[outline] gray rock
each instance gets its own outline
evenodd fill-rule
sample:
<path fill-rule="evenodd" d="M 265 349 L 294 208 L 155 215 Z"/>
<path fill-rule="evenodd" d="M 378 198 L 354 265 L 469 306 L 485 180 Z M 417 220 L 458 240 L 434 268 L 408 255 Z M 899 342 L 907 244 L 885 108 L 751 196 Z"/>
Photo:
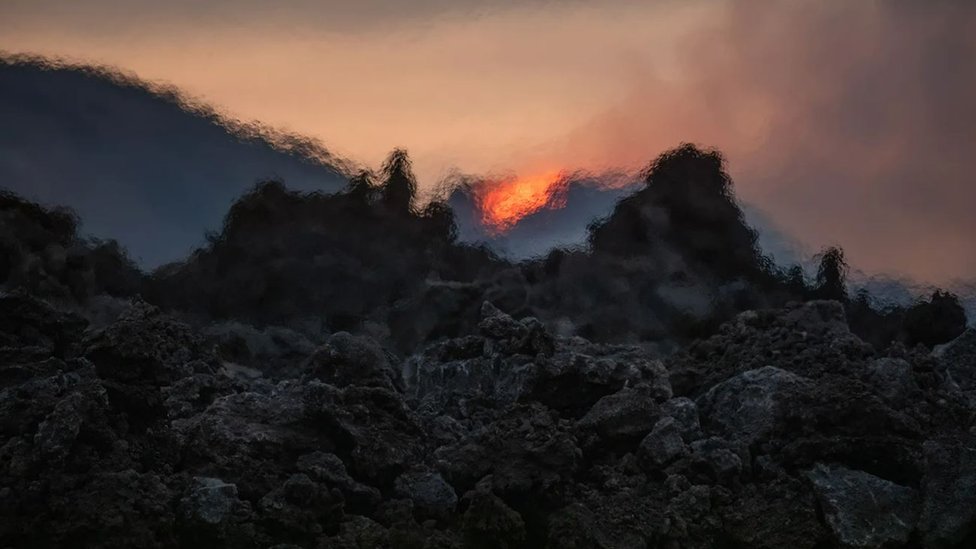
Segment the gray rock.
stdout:
<path fill-rule="evenodd" d="M 489 339 L 494 346 L 500 351 L 507 354 L 550 355 L 554 352 L 555 344 L 553 339 L 541 322 L 534 318 L 527 318 L 521 321 L 516 320 L 496 307 L 490 301 L 486 301 L 482 304 L 481 313 L 481 320 L 478 326 L 481 333 Z"/>
<path fill-rule="evenodd" d="M 965 391 L 976 391 L 976 329 L 970 328 L 952 341 L 936 348 L 932 354 L 940 363 L 949 384 L 954 385 Z"/>
<path fill-rule="evenodd" d="M 553 549 L 568 549 L 583 548 L 606 549 L 617 546 L 599 527 L 598 519 L 592 510 L 579 503 L 575 503 L 554 513 L 549 521 L 547 547 Z"/>
<path fill-rule="evenodd" d="M 602 398 L 577 422 L 577 427 L 584 431 L 592 432 L 603 439 L 611 440 L 616 439 L 641 438 L 647 435 L 660 417 L 660 408 L 650 393 L 634 388 L 626 388 L 616 393 Z"/>
<path fill-rule="evenodd" d="M 366 517 L 354 515 L 346 518 L 340 526 L 338 535 L 324 541 L 320 547 L 324 549 L 371 549 L 389 546 L 389 536 L 387 530 L 380 524 Z"/>
<path fill-rule="evenodd" d="M 423 451 L 424 433 L 418 417 L 406 406 L 401 393 L 381 387 L 350 386 L 340 390 L 316 380 L 310 380 L 301 387 L 304 416 L 314 419 L 319 433 L 334 441 L 342 441 L 350 446 L 348 456 L 343 455 L 352 475 L 364 483 L 375 486 L 382 486 L 393 482 L 395 478 L 420 461 Z"/>
<path fill-rule="evenodd" d="M 509 548 L 524 547 L 526 539 L 525 522 L 519 513 L 512 509 L 502 500 L 490 492 L 478 489 L 464 496 L 469 505 L 463 517 L 462 530 L 467 547 L 492 547 Z M 491 544 L 486 544 L 486 540 L 491 540 Z"/>
<path fill-rule="evenodd" d="M 493 490 L 499 494 L 522 494 L 534 489 L 556 489 L 579 472 L 582 461 L 582 451 L 577 444 L 577 440 L 554 412 L 540 405 L 517 405 L 485 428 L 472 433 L 456 443 L 437 449 L 434 454 L 438 470 L 455 486 L 473 485 L 490 473 Z"/>
<path fill-rule="evenodd" d="M 895 358 L 880 358 L 868 363 L 864 380 L 883 397 L 894 403 L 903 403 L 915 392 L 919 389 L 914 379 L 911 365 L 903 359 Z"/>
<path fill-rule="evenodd" d="M 221 524 L 232 515 L 234 507 L 239 501 L 237 485 L 226 483 L 220 479 L 205 477 L 194 477 L 192 486 L 188 496 L 181 501 L 181 508 L 185 517 L 195 521 L 213 525 Z"/>
<path fill-rule="evenodd" d="M 728 441 L 718 437 L 712 437 L 692 442 L 690 446 L 693 460 L 710 474 L 716 481 L 725 482 L 732 480 L 742 472 L 743 466 L 743 460 L 738 453 Z"/>
<path fill-rule="evenodd" d="M 638 456 L 644 464 L 654 468 L 663 466 L 688 453 L 688 448 L 682 438 L 680 430 L 676 422 L 672 417 L 667 416 L 660 419 L 649 434 L 642 441 L 638 449 Z"/>
<path fill-rule="evenodd" d="M 345 332 L 340 332 L 331 336 L 324 345 L 315 350 L 303 366 L 302 370 L 307 375 L 341 388 L 352 385 L 381 387 L 392 390 L 403 388 L 399 369 L 392 365 L 388 356 L 378 344 L 369 338 L 355 336 Z"/>
<path fill-rule="evenodd" d="M 666 401 L 661 407 L 661 413 L 674 419 L 676 425 L 686 443 L 698 439 L 702 437 L 702 433 L 697 405 L 690 399 L 686 397 L 677 397 Z"/>
<path fill-rule="evenodd" d="M 454 490 L 438 472 L 409 472 L 398 477 L 395 482 L 395 490 L 398 496 L 410 499 L 414 503 L 414 507 L 420 517 L 446 519 L 457 507 L 458 499 Z"/>
<path fill-rule="evenodd" d="M 411 374 L 410 394 L 420 402 L 420 407 L 427 415 L 440 415 L 445 413 L 456 416 L 465 416 L 461 402 L 472 399 L 490 402 L 502 408 L 517 401 L 527 380 L 533 377 L 536 366 L 526 357 L 510 357 L 497 355 L 493 357 L 479 357 L 443 362 L 428 356 L 416 357 L 408 361 Z"/>
<path fill-rule="evenodd" d="M 258 502 L 257 507 L 264 521 L 272 526 L 275 531 L 279 532 L 278 539 L 313 539 L 321 535 L 328 521 L 338 519 L 341 502 L 335 499 L 333 493 L 320 483 L 316 483 L 305 473 L 298 473 L 290 476 L 278 487 L 265 494 Z"/>
<path fill-rule="evenodd" d="M 955 546 L 973 532 L 973 526 L 976 522 L 976 480 L 976 440 L 957 441 L 929 441 L 924 444 L 925 470 L 922 485 L 922 508 L 919 529 L 924 532 L 925 546 L 934 547 Z"/>
<path fill-rule="evenodd" d="M 34 444 L 41 456 L 55 462 L 63 461 L 69 453 L 72 445 L 79 434 L 84 418 L 84 410 L 87 404 L 83 395 L 77 392 L 73 392 L 57 404 L 54 409 L 40 425 L 34 439 Z"/>
<path fill-rule="evenodd" d="M 769 366 L 741 373 L 713 387 L 696 401 L 709 430 L 720 433 L 731 440 L 751 444 L 767 436 L 774 430 L 781 415 L 796 393 L 808 387 L 809 383 L 806 379 L 781 369 Z"/>
<path fill-rule="evenodd" d="M 849 469 L 839 465 L 829 466 L 818 464 L 808 474 L 828 525 L 840 543 L 848 547 L 878 547 L 888 544 L 902 544 L 907 542 L 918 518 L 916 495 L 914 490 L 861 471 Z"/>
<path fill-rule="evenodd" d="M 564 415 L 578 418 L 585 414 L 600 398 L 616 392 L 627 386 L 646 385 L 656 400 L 665 400 L 672 395 L 668 371 L 659 360 L 651 360 L 643 349 L 634 346 L 592 344 L 583 340 L 564 340 L 551 359 L 540 362 L 534 376 L 529 379 L 519 400 L 540 402 Z"/>

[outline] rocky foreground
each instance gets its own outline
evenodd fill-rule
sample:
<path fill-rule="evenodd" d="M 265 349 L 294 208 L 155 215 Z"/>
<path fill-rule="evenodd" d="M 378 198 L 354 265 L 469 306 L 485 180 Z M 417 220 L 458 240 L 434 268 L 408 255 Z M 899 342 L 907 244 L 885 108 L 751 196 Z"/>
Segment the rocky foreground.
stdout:
<path fill-rule="evenodd" d="M 933 353 L 894 347 L 884 357 L 849 332 L 840 304 L 821 300 L 778 311 L 742 313 L 713 336 L 662 362 L 638 348 L 555 338 L 533 319 L 517 321 L 485 303 L 478 334 L 437 343 L 401 361 L 367 339 L 339 332 L 316 342 L 293 331 L 226 324 L 198 330 L 137 301 L 108 321 L 94 323 L 23 294 L 0 294 L 0 547 L 289 547 L 346 548 L 943 547 L 976 547 L 976 334 L 972 330 Z"/>

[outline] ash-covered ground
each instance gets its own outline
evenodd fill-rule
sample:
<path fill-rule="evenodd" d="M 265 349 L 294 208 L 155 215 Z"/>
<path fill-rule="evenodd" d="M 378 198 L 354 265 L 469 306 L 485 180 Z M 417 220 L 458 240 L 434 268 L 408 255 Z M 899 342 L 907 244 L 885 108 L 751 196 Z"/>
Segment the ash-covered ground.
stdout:
<path fill-rule="evenodd" d="M 71 212 L 38 206 L 11 194 L 0 195 L 0 532 L 1 547 L 629 548 L 874 547 L 973 547 L 976 543 L 976 339 L 955 296 L 941 291 L 907 308 L 879 308 L 868 295 L 848 295 L 843 251 L 825 249 L 815 281 L 766 259 L 741 214 L 720 154 L 686 145 L 660 156 L 646 171 L 645 186 L 590 228 L 589 246 L 515 264 L 458 240 L 452 210 L 439 202 L 418 209 L 408 157 L 397 151 L 377 175 L 364 173 L 340 194 L 297 193 L 276 182 L 261 184 L 234 204 L 219 232 L 185 261 L 142 273 L 115 243 L 81 238 Z"/>

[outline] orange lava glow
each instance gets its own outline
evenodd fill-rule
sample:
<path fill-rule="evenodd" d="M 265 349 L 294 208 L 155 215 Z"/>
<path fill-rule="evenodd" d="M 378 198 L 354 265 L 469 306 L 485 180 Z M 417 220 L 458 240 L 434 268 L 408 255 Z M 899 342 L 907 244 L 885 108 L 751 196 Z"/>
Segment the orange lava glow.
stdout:
<path fill-rule="evenodd" d="M 558 170 L 525 177 L 517 177 L 486 183 L 482 190 L 478 195 L 478 204 L 481 211 L 483 224 L 493 235 L 506 232 L 524 217 L 544 208 L 559 208 L 565 206 L 565 195 L 566 179 Z"/>

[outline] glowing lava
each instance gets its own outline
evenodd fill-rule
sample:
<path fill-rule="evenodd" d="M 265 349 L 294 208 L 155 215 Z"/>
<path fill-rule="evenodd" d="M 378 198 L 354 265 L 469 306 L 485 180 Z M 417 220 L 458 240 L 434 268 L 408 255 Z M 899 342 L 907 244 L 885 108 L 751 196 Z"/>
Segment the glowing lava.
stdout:
<path fill-rule="evenodd" d="M 504 233 L 524 217 L 544 208 L 559 208 L 565 205 L 566 178 L 558 170 L 527 177 L 519 177 L 486 183 L 478 197 L 478 204 L 481 211 L 483 224 L 493 234 Z"/>

